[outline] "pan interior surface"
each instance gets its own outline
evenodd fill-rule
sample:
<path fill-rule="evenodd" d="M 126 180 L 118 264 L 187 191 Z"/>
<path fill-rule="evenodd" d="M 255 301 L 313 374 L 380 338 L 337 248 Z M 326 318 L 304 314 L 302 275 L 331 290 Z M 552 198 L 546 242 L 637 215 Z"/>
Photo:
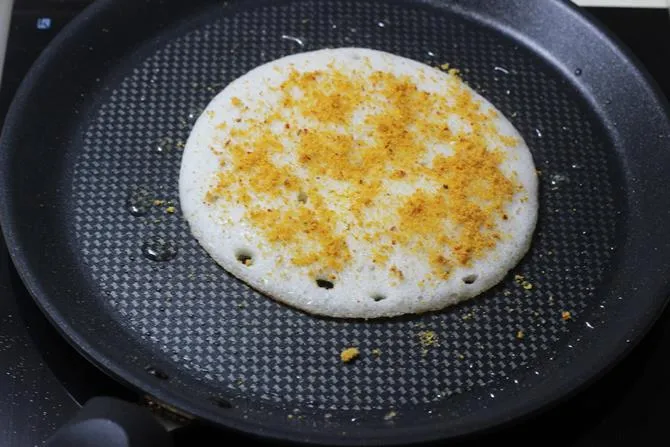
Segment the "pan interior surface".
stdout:
<path fill-rule="evenodd" d="M 458 2 L 405 2 L 366 0 L 217 3 L 178 23 L 163 26 L 153 37 L 127 51 L 113 68 L 101 68 L 65 142 L 58 180 L 67 198 L 45 210 L 65 237 L 62 276 L 75 280 L 70 289 L 57 292 L 43 308 L 79 325 L 75 339 L 105 358 L 91 357 L 105 368 L 171 404 L 220 423 L 276 437 L 320 441 L 326 436 L 352 443 L 407 434 L 415 439 L 447 437 L 491 426 L 493 422 L 523 413 L 519 406 L 546 382 L 556 381 L 556 389 L 570 390 L 569 384 L 559 384 L 561 372 L 575 367 L 619 316 L 626 300 L 613 285 L 627 229 L 628 210 L 623 152 L 578 84 L 589 67 L 561 72 L 529 45 L 484 23 Z M 353 45 L 386 51 L 436 66 L 447 63 L 460 70 L 464 80 L 503 112 L 521 133 L 530 148 L 540 175 L 539 220 L 530 252 L 501 284 L 479 297 L 439 313 L 377 321 L 332 320 L 310 316 L 270 300 L 219 268 L 192 237 L 179 209 L 178 180 L 182 149 L 194 122 L 211 99 L 229 82 L 263 63 L 297 52 Z M 343 364 L 339 352 L 353 346 L 362 352 L 357 361 Z M 128 371 L 124 376 L 115 365 L 121 362 Z M 39 236 L 46 242 L 56 235 Z M 111 37 L 121 29 L 109 28 Z"/>
<path fill-rule="evenodd" d="M 310 410 L 337 418 L 348 411 L 389 413 L 416 415 L 442 405 L 450 413 L 494 397 L 499 387 L 552 367 L 548 358 L 560 354 L 578 325 L 582 327 L 598 303 L 595 290 L 602 284 L 615 241 L 616 211 L 612 184 L 615 175 L 608 160 L 608 138 L 585 111 L 575 90 L 556 77 L 532 55 L 493 33 L 454 15 L 389 3 L 368 2 L 317 4 L 303 2 L 238 12 L 210 19 L 159 48 L 137 56 L 133 69 L 119 79 L 87 128 L 73 178 L 74 226 L 83 257 L 91 260 L 87 274 L 97 291 L 125 328 L 189 376 L 229 394 L 280 405 L 289 417 Z M 291 53 L 346 45 L 380 49 L 434 65 L 449 63 L 462 70 L 464 79 L 493 102 L 513 121 L 531 147 L 542 179 L 541 219 L 531 252 L 500 287 L 468 303 L 439 314 L 380 322 L 335 321 L 312 317 L 272 302 L 219 268 L 199 246 L 179 212 L 168 213 L 179 205 L 178 178 L 182 149 L 195 119 L 223 86 L 258 65 Z M 339 358 L 340 351 L 353 345 L 362 351 L 361 359 L 345 366 Z M 454 396 L 461 396 L 461 404 L 446 404 Z M 562 318 L 562 311 L 570 312 L 573 322 Z"/>

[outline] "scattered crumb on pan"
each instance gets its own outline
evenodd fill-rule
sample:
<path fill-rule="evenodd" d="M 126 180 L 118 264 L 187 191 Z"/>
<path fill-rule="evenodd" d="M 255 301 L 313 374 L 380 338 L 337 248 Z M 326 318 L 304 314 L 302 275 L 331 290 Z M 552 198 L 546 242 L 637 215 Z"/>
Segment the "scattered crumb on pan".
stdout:
<path fill-rule="evenodd" d="M 523 275 L 515 275 L 514 279 L 516 283 L 526 290 L 532 290 L 534 286 L 531 282 L 527 281 Z"/>
<path fill-rule="evenodd" d="M 437 346 L 438 342 L 437 334 L 433 331 L 422 331 L 418 334 L 420 342 L 423 347 L 428 347 Z"/>
<path fill-rule="evenodd" d="M 359 357 L 360 353 L 359 349 L 356 347 L 350 347 L 343 350 L 340 355 L 341 361 L 345 363 L 348 363 L 354 360 Z"/>
<path fill-rule="evenodd" d="M 426 356 L 430 348 L 438 346 L 438 335 L 433 331 L 429 330 L 427 331 L 422 331 L 418 333 L 419 341 L 422 348 L 422 355 Z"/>

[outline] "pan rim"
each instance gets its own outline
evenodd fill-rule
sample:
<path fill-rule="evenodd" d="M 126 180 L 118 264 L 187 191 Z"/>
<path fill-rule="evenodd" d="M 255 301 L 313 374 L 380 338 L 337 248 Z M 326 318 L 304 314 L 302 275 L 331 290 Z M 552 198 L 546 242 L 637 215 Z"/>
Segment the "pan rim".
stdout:
<path fill-rule="evenodd" d="M 51 322 L 71 345 L 86 358 L 106 373 L 118 380 L 169 404 L 179 403 L 178 407 L 190 414 L 205 419 L 215 420 L 228 428 L 278 439 L 326 444 L 355 445 L 371 441 L 399 444 L 409 442 L 442 440 L 470 434 L 475 430 L 459 427 L 432 431 L 432 436 L 426 436 L 423 425 L 412 430 L 403 429 L 400 433 L 393 428 L 367 436 L 358 437 L 353 433 L 351 437 L 334 439 L 328 435 L 311 432 L 308 436 L 295 430 L 286 430 L 240 419 L 227 418 L 225 424 L 217 411 L 207 411 L 189 398 L 166 387 L 152 385 L 150 381 L 139 378 L 121 366 L 94 345 L 53 306 L 42 280 L 33 274 L 27 254 L 21 249 L 18 225 L 13 208 L 14 200 L 8 180 L 13 174 L 8 171 L 9 147 L 7 142 L 15 138 L 15 123 L 21 121 L 26 100 L 34 83 L 44 76 L 48 76 L 48 67 L 58 55 L 58 49 L 77 32 L 90 15 L 99 14 L 112 7 L 113 0 L 98 0 L 72 21 L 49 45 L 35 63 L 19 87 L 8 112 L 0 143 L 0 222 L 10 256 L 23 282 L 39 307 Z M 667 296 L 654 298 L 654 307 L 631 324 L 634 333 L 630 343 L 610 343 L 606 362 L 593 359 L 588 366 L 565 375 L 552 387 L 546 387 L 532 398 L 518 401 L 512 411 L 508 410 L 494 418 L 489 418 L 487 426 L 477 427 L 476 432 L 484 432 L 549 408 L 568 398 L 597 380 L 628 354 L 653 325 L 667 304 Z M 618 57 L 628 60 L 636 71 L 642 75 L 666 116 L 670 114 L 670 107 L 655 82 L 632 53 L 599 24 L 589 19 L 576 6 L 560 0 L 549 0 L 570 10 L 576 18 L 613 45 Z M 421 437 L 415 436 L 414 432 L 421 433 Z"/>

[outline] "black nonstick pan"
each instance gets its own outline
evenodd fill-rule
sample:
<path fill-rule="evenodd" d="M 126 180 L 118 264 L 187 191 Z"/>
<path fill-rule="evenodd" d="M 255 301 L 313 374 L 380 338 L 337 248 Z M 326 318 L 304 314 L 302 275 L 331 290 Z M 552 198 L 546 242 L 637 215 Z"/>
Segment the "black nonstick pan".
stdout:
<path fill-rule="evenodd" d="M 204 1 L 100 0 L 84 11 L 43 53 L 21 86 L 7 118 L 0 148 L 0 218 L 12 258 L 25 284 L 53 325 L 95 365 L 173 411 L 217 426 L 277 439 L 326 444 L 394 444 L 453 438 L 481 432 L 531 414 L 577 391 L 624 356 L 661 313 L 670 287 L 670 189 L 670 125 L 667 106 L 651 79 L 611 36 L 568 3 L 556 0 L 518 0 Z M 259 64 L 293 53 L 341 45 L 380 49 L 437 66 L 447 62 L 460 69 L 464 79 L 497 106 L 522 133 L 532 151 L 541 181 L 539 222 L 531 250 L 503 283 L 476 299 L 439 313 L 379 321 L 345 321 L 312 317 L 269 300 L 221 270 L 198 245 L 179 214 L 177 184 L 182 148 L 193 122 L 211 98 L 229 82 Z M 358 346 L 362 354 L 356 362 L 343 365 L 338 354 L 347 346 Z M 421 344 L 421 332 L 434 331 L 437 344 Z M 178 210 L 173 215 L 164 210 L 170 200 Z"/>

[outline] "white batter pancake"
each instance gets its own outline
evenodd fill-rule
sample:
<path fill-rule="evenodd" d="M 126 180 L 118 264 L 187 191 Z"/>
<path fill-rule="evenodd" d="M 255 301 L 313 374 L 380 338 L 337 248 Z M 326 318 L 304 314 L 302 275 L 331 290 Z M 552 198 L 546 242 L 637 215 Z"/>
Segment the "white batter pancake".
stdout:
<path fill-rule="evenodd" d="M 180 174 L 180 204 L 194 236 L 215 261 L 232 274 L 276 300 L 314 314 L 354 318 L 372 318 L 436 310 L 477 295 L 495 285 L 515 266 L 529 248 L 537 216 L 537 179 L 531 153 L 514 127 L 487 101 L 463 83 L 458 76 L 391 54 L 356 47 L 309 52 L 286 57 L 258 67 L 230 84 L 212 100 L 194 126 L 185 148 Z"/>

